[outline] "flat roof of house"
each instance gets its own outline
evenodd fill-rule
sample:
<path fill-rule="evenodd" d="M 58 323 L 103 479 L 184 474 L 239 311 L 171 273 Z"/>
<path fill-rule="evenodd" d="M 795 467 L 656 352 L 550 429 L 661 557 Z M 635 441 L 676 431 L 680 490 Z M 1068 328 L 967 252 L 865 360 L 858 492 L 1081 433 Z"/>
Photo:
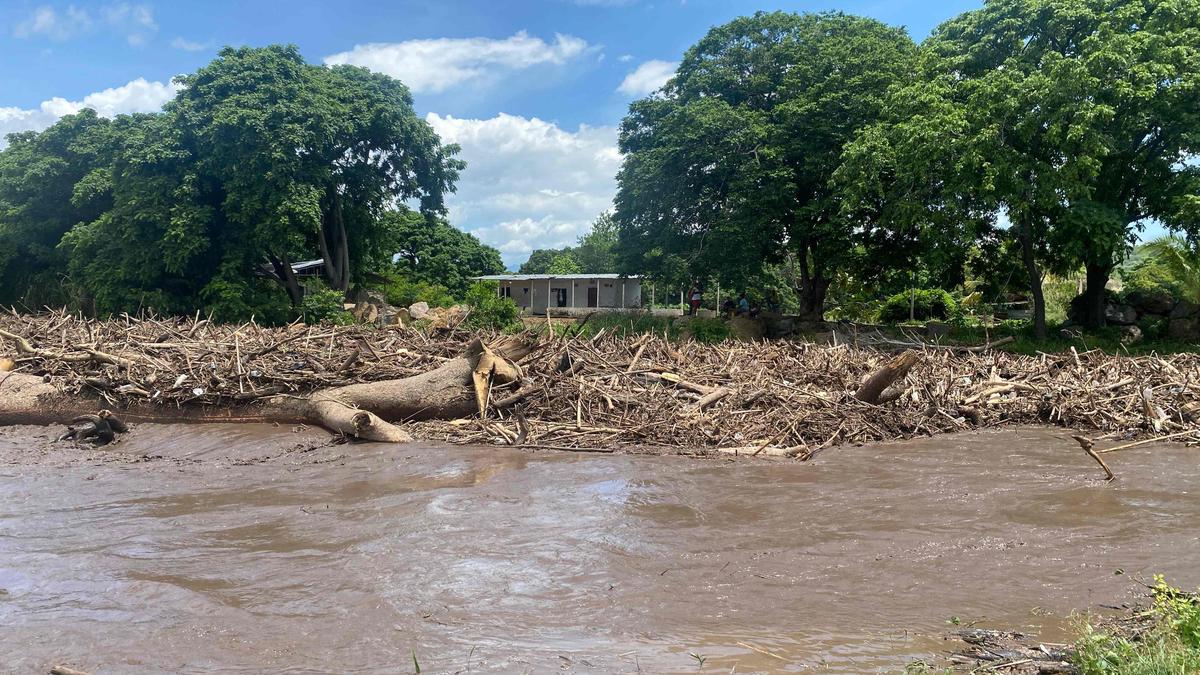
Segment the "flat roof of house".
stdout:
<path fill-rule="evenodd" d="M 640 275 L 600 274 L 562 274 L 558 275 L 544 274 L 504 274 L 500 275 L 489 275 L 473 277 L 474 280 L 489 281 L 522 281 L 562 279 L 571 280 L 592 280 L 603 279 L 607 280 L 626 279 L 640 279 Z"/>

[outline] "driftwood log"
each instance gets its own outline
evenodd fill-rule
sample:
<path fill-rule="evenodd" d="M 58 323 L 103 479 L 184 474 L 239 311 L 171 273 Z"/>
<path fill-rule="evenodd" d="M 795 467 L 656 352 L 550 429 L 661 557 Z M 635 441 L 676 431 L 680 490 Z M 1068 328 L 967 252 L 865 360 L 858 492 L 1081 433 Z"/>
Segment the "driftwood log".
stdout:
<path fill-rule="evenodd" d="M 503 339 L 489 347 L 476 338 L 459 357 L 448 360 L 430 371 L 402 379 L 367 382 L 318 390 L 306 396 L 274 395 L 251 404 L 219 407 L 174 407 L 135 403 L 122 413 L 128 418 L 140 421 L 214 421 L 231 420 L 313 424 L 358 439 L 385 442 L 408 442 L 411 435 L 392 422 L 466 417 L 475 412 L 481 395 L 493 386 L 515 383 L 518 371 L 511 362 L 526 356 L 537 344 L 527 336 Z M 78 414 L 94 411 L 104 402 L 98 397 L 72 394 L 48 378 L 8 371 L 0 372 L 0 424 L 54 424 Z M 117 365 L 129 360 L 92 350 L 96 361 Z M 19 352 L 29 354 L 40 353 L 25 340 L 17 338 Z"/>

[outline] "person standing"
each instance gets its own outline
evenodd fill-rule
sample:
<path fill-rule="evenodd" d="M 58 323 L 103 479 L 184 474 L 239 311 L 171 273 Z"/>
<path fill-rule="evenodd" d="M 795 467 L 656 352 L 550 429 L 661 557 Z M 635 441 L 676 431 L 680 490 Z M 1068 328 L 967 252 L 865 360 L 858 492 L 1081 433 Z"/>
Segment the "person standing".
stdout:
<path fill-rule="evenodd" d="M 702 300 L 702 293 L 698 283 L 694 283 L 689 293 L 690 307 L 690 315 L 697 316 Z"/>

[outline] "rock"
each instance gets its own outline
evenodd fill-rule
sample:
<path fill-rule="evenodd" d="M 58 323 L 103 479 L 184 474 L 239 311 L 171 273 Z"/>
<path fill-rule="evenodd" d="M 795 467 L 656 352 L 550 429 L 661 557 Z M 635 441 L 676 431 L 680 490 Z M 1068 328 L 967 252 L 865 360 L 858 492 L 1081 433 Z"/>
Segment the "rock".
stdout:
<path fill-rule="evenodd" d="M 423 320 L 430 311 L 429 304 L 423 301 L 413 302 L 408 308 L 408 311 L 411 317 L 415 320 Z"/>
<path fill-rule="evenodd" d="M 395 310 L 393 314 L 390 317 L 390 323 L 385 325 L 392 325 L 407 326 L 412 323 L 413 320 L 408 310 L 403 308 Z"/>
<path fill-rule="evenodd" d="M 386 297 L 383 293 L 376 291 L 370 291 L 370 290 L 365 293 L 365 301 L 378 307 L 385 307 L 390 306 L 386 299 Z"/>
<path fill-rule="evenodd" d="M 1115 325 L 1131 325 L 1137 322 L 1137 311 L 1133 306 L 1125 304 L 1109 303 L 1105 307 L 1105 319 L 1107 323 Z"/>
<path fill-rule="evenodd" d="M 1143 339 L 1143 335 L 1141 329 L 1135 325 L 1124 325 L 1119 328 L 1119 342 L 1124 345 L 1129 345 L 1137 343 Z"/>
<path fill-rule="evenodd" d="M 1200 314 L 1200 306 L 1192 302 L 1185 300 L 1180 300 L 1172 310 L 1169 315 L 1171 319 L 1192 318 Z"/>
<path fill-rule="evenodd" d="M 355 320 L 361 323 L 374 323 L 380 315 L 379 307 L 366 301 L 356 304 L 352 312 Z"/>
<path fill-rule="evenodd" d="M 1167 336 L 1171 339 L 1185 341 L 1195 341 L 1200 340 L 1200 319 L 1194 318 L 1172 318 L 1167 329 Z"/>
<path fill-rule="evenodd" d="M 1134 307 L 1139 315 L 1149 314 L 1164 315 L 1169 315 L 1175 305 L 1175 301 L 1168 292 L 1152 290 L 1148 291 L 1133 291 L 1126 296 L 1125 302 Z"/>

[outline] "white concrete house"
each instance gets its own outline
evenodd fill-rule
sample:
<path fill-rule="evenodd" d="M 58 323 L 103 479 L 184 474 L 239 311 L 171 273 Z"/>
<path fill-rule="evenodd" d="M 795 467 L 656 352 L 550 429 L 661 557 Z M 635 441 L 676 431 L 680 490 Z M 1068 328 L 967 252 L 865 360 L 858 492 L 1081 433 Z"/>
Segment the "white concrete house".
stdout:
<path fill-rule="evenodd" d="M 589 311 L 632 309 L 640 308 L 642 304 L 640 277 L 614 274 L 574 274 L 560 275 L 538 274 L 506 274 L 476 277 L 477 280 L 498 282 L 500 295 L 511 298 L 523 311 L 534 314 L 546 314 L 548 306 L 552 314 L 583 314 Z"/>

